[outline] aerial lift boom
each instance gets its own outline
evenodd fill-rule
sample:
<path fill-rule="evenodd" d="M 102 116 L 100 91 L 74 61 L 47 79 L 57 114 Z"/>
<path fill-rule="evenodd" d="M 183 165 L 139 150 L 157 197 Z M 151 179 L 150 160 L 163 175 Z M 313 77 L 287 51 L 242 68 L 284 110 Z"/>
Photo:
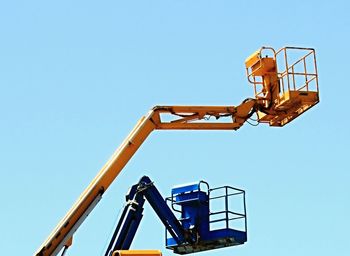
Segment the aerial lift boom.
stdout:
<path fill-rule="evenodd" d="M 268 123 L 272 126 L 283 126 L 319 102 L 316 60 L 314 50 L 309 48 L 296 48 L 286 47 L 276 52 L 271 48 L 263 48 L 251 55 L 246 61 L 247 77 L 250 82 L 254 84 L 255 98 L 244 100 L 239 106 L 156 106 L 145 116 L 141 118 L 132 131 L 100 171 L 63 218 L 34 255 L 39 256 L 55 256 L 64 248 L 69 247 L 72 243 L 73 234 L 100 200 L 103 194 L 149 135 L 154 130 L 238 130 L 255 112 L 258 116 L 257 121 L 261 123 Z M 297 50 L 305 53 L 299 60 L 290 64 L 287 55 L 289 50 Z M 285 59 L 285 66 L 282 70 L 278 70 L 277 60 L 280 55 Z M 272 50 L 272 56 L 263 57 L 264 50 Z M 170 117 L 171 121 L 164 121 L 163 116 Z M 303 80 L 302 85 L 297 82 L 300 76 Z M 209 117 L 214 117 L 216 122 L 209 121 Z M 312 69 L 308 68 L 310 60 Z M 301 66 L 301 71 L 296 70 Z M 228 122 L 226 117 L 231 118 Z"/>
<path fill-rule="evenodd" d="M 115 250 L 128 250 L 133 240 L 141 220 L 145 198 L 147 200 L 173 238 L 180 244 L 187 242 L 190 243 L 195 243 L 195 236 L 186 231 L 173 213 L 149 177 L 143 176 L 138 183 L 131 187 L 126 197 L 127 202 L 125 206 L 112 238 L 106 251 L 105 256 L 110 256 Z"/>
<path fill-rule="evenodd" d="M 146 116 L 142 117 L 132 131 L 106 164 L 102 168 L 98 174 L 78 199 L 71 209 L 61 221 L 44 244 L 45 244 L 36 255 L 40 256 L 57 255 L 60 250 L 65 246 L 69 245 L 73 234 L 98 202 L 104 192 L 110 185 L 126 164 L 151 132 L 156 129 L 176 129 L 199 130 L 237 130 L 255 111 L 256 100 L 248 100 L 237 107 L 231 106 L 215 106 L 211 107 L 195 106 L 191 106 L 187 107 L 179 106 L 154 107 Z M 218 118 L 225 116 L 233 116 L 232 122 L 228 123 L 190 122 L 194 120 L 201 120 L 210 116 L 214 116 Z M 160 115 L 165 114 L 180 116 L 180 118 L 170 122 L 162 122 Z"/>

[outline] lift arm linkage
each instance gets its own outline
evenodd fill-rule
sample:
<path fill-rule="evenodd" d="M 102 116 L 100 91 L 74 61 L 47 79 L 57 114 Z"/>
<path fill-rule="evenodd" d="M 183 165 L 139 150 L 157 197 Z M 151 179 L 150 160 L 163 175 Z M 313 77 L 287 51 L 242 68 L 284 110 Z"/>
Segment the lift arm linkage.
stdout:
<path fill-rule="evenodd" d="M 143 176 L 138 183 L 132 186 L 126 197 L 127 202 L 117 225 L 114 233 L 104 256 L 111 256 L 116 250 L 129 250 L 130 247 L 143 216 L 143 207 L 146 198 L 147 200 L 167 230 L 178 244 L 189 243 L 194 243 L 196 240 L 195 235 L 191 234 L 183 228 L 180 222 L 173 213 L 156 187 L 149 177 Z"/>
<path fill-rule="evenodd" d="M 249 118 L 256 112 L 258 107 L 255 99 L 247 99 L 237 107 L 233 106 L 156 106 L 145 116 L 141 118 L 131 132 L 99 172 L 90 184 L 83 192 L 75 203 L 55 228 L 47 239 L 35 254 L 37 256 L 52 256 L 56 255 L 65 247 L 69 247 L 74 233 L 99 201 L 102 195 L 107 189 L 148 136 L 154 130 L 238 130 L 245 122 Z M 231 121 L 220 122 L 222 117 L 231 117 Z M 162 121 L 165 116 L 171 119 L 171 121 Z M 216 122 L 209 120 L 212 117 L 216 118 Z"/>

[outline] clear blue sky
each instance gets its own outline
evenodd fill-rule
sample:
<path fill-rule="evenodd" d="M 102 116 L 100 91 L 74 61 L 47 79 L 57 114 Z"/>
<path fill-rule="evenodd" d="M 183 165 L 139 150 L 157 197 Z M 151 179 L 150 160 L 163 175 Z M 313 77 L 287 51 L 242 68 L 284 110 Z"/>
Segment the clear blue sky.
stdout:
<path fill-rule="evenodd" d="M 166 131 L 153 133 L 126 167 L 99 204 L 76 234 L 74 244 L 68 255 L 102 255 L 116 217 L 123 203 L 126 190 L 144 174 L 148 174 L 154 180 L 163 194 L 168 195 L 173 185 L 204 179 L 213 186 L 232 185 L 247 190 L 248 222 L 248 241 L 245 245 L 204 253 L 200 255 L 242 256 L 263 255 L 334 255 L 343 256 L 350 255 L 349 243 L 350 215 L 349 128 L 350 122 L 348 118 L 349 67 L 350 23 L 348 1 L 242 1 L 156 0 L 152 1 L 1 1 L 0 6 L 0 172 L 1 182 L 0 241 L 1 255 L 32 255 L 142 115 L 155 105 L 235 105 L 254 93 L 245 78 L 244 59 L 263 44 L 278 48 L 286 45 L 314 47 L 317 51 L 320 79 L 321 103 L 298 119 L 281 129 L 264 126 L 252 127 L 247 125 L 236 132 L 192 132 Z M 161 249 L 166 256 L 172 254 L 164 248 L 164 228 L 148 206 L 143 221 L 133 245 L 136 249 Z"/>

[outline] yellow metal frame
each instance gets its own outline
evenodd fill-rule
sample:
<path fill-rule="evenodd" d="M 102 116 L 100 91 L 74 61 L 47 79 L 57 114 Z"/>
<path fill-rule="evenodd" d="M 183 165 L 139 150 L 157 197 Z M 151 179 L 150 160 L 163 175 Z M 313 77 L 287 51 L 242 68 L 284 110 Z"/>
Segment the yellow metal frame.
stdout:
<path fill-rule="evenodd" d="M 112 256 L 162 256 L 162 252 L 159 250 L 121 250 L 113 252 Z"/>
<path fill-rule="evenodd" d="M 81 195 L 63 219 L 59 223 L 39 249 L 35 255 L 40 256 L 56 255 L 64 246 L 68 247 L 71 243 L 71 239 L 75 231 L 94 207 L 98 201 L 127 163 L 153 130 L 236 130 L 242 126 L 255 110 L 256 100 L 247 100 L 237 107 L 233 106 L 156 106 L 145 116 L 141 118 L 131 132 Z M 232 121 L 226 122 L 221 122 L 220 118 L 230 117 Z M 209 120 L 211 116 L 214 117 L 214 121 Z M 170 121 L 163 121 L 166 119 L 173 119 Z"/>

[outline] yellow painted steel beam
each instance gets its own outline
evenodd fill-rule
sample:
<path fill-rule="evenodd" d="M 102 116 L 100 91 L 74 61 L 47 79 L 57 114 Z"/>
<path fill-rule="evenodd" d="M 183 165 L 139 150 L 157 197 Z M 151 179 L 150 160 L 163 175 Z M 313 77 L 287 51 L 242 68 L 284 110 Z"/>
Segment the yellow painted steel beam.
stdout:
<path fill-rule="evenodd" d="M 162 252 L 159 250 L 121 250 L 113 252 L 112 256 L 162 256 Z"/>
<path fill-rule="evenodd" d="M 35 255 L 40 256 L 50 256 L 57 255 L 64 246 L 69 246 L 73 234 L 98 202 L 102 195 L 107 189 L 148 136 L 154 129 L 165 130 L 235 130 L 241 127 L 246 120 L 255 109 L 255 100 L 248 100 L 237 107 L 231 106 L 156 106 L 145 116 L 141 118 L 135 127 L 99 172 L 93 180 L 80 196 L 72 207 L 58 224 L 47 239 L 41 246 Z M 205 122 L 204 117 L 210 117 L 212 116 L 219 120 L 222 117 L 231 117 L 231 122 Z M 165 113 L 176 120 L 167 122 L 160 119 Z M 199 124 L 197 120 L 202 120 Z"/>
<path fill-rule="evenodd" d="M 186 124 L 180 123 L 163 123 L 158 126 L 157 129 L 162 130 L 234 130 L 238 129 L 241 125 L 236 123 L 184 123 Z"/>

